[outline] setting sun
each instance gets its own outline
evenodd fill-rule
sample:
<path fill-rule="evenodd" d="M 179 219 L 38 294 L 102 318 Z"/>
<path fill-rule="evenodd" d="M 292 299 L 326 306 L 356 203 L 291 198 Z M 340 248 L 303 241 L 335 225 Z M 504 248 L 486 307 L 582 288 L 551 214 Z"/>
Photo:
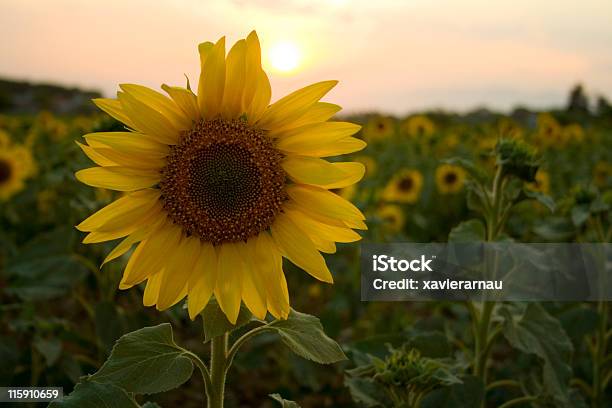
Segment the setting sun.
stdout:
<path fill-rule="evenodd" d="M 286 41 L 275 43 L 271 48 L 268 55 L 270 66 L 275 70 L 281 72 L 290 72 L 295 70 L 300 64 L 302 57 L 299 47 L 294 42 Z"/>

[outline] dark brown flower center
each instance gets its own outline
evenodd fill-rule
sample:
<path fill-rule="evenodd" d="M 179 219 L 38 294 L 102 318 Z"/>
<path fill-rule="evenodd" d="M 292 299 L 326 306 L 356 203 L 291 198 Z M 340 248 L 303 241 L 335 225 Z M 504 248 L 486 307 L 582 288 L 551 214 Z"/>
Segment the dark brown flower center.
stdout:
<path fill-rule="evenodd" d="M 444 175 L 444 181 L 445 183 L 450 185 L 454 184 L 457 180 L 458 178 L 456 173 L 454 172 L 449 172 Z"/>
<path fill-rule="evenodd" d="M 160 183 L 163 204 L 171 219 L 183 228 L 187 235 L 199 236 L 203 240 L 215 244 L 243 241 L 258 234 L 270 226 L 287 198 L 285 190 L 285 174 L 280 163 L 282 156 L 273 146 L 263 130 L 253 128 L 241 120 L 230 120 L 215 119 L 200 122 L 183 134 L 178 144 L 172 148 Z"/>
<path fill-rule="evenodd" d="M 0 159 L 0 184 L 7 182 L 11 177 L 12 173 L 12 168 L 8 162 L 2 159 Z"/>
<path fill-rule="evenodd" d="M 412 177 L 405 177 L 400 180 L 400 181 L 398 185 L 399 189 L 402 191 L 406 192 L 411 191 L 414 185 L 414 181 Z"/>

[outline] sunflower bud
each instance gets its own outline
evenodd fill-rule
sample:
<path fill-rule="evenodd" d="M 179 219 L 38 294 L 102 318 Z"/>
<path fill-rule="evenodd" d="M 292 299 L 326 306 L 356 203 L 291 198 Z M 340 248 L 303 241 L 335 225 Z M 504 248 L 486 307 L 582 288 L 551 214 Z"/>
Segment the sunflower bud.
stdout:
<path fill-rule="evenodd" d="M 535 149 L 524 142 L 514 139 L 501 139 L 496 146 L 497 163 L 502 169 L 504 175 L 511 175 L 528 182 L 534 182 L 537 171 L 540 164 Z"/>

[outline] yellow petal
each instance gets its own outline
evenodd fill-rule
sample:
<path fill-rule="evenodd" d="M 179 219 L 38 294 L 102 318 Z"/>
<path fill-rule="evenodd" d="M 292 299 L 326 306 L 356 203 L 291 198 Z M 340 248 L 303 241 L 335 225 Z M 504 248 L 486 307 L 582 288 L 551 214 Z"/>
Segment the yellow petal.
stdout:
<path fill-rule="evenodd" d="M 256 258 L 251 255 L 255 251 L 256 239 L 250 239 L 246 244 L 246 251 L 244 252 L 246 269 L 243 277 L 242 299 L 253 315 L 260 319 L 264 319 L 267 313 L 265 288 L 264 287 L 265 283 L 262 281 L 258 270 L 254 267 L 253 262 Z"/>
<path fill-rule="evenodd" d="M 290 198 L 298 205 L 300 209 L 309 214 L 319 214 L 325 217 L 345 221 L 358 222 L 364 220 L 365 218 L 358 208 L 348 201 L 337 195 L 324 189 L 311 186 L 299 185 L 292 185 L 287 187 L 287 192 Z"/>
<path fill-rule="evenodd" d="M 324 102 L 317 102 L 308 109 L 301 117 L 290 123 L 288 127 L 273 129 L 270 133 L 271 137 L 288 130 L 311 124 L 326 122 L 328 120 L 341 110 L 340 106 L 335 104 Z"/>
<path fill-rule="evenodd" d="M 100 132 L 96 133 L 90 133 L 83 136 L 91 146 L 95 146 L 94 142 L 101 146 L 109 147 L 119 152 L 130 155 L 135 155 L 147 157 L 163 158 L 167 156 L 170 151 L 169 147 L 156 141 L 150 136 L 132 132 Z"/>
<path fill-rule="evenodd" d="M 181 299 L 179 296 L 187 285 L 190 277 L 194 269 L 194 266 L 199 257 L 201 249 L 200 238 L 188 237 L 180 240 L 174 248 L 170 248 L 170 255 L 164 269 L 160 292 L 157 301 L 157 309 L 164 310 L 173 305 Z"/>
<path fill-rule="evenodd" d="M 304 152 L 316 151 L 322 147 L 337 142 L 354 134 L 359 131 L 360 126 L 347 122 L 324 122 L 307 125 L 286 131 L 278 135 L 279 139 L 276 143 L 277 148 L 283 151 L 306 155 Z"/>
<path fill-rule="evenodd" d="M 288 156 L 282 161 L 282 166 L 290 179 L 297 183 L 315 185 L 325 188 L 339 188 L 354 184 L 364 176 L 365 172 L 365 165 L 355 162 L 343 163 L 330 163 L 324 160 L 310 157 L 292 156 Z"/>
<path fill-rule="evenodd" d="M 361 236 L 348 227 L 340 227 L 326 224 L 318 221 L 307 214 L 290 205 L 286 205 L 284 209 L 286 213 L 298 226 L 302 230 L 310 237 L 314 237 L 315 236 L 327 241 L 348 243 L 357 241 L 361 239 Z"/>
<path fill-rule="evenodd" d="M 177 105 L 173 101 L 162 94 L 154 90 L 144 86 L 135 84 L 121 84 L 120 87 L 124 92 L 132 96 L 144 104 L 152 108 L 162 114 L 165 118 L 169 120 L 176 129 L 183 130 L 190 128 L 192 123 L 191 118 L 187 117 Z"/>
<path fill-rule="evenodd" d="M 274 317 L 281 319 L 286 319 L 290 311 L 288 290 L 282 267 L 282 257 L 275 243 L 267 232 L 262 232 L 256 238 L 255 246 L 251 246 L 252 269 L 255 271 L 255 276 L 265 282 L 264 286 L 266 293 L 267 308 Z"/>
<path fill-rule="evenodd" d="M 133 129 L 138 129 L 125 111 L 123 107 L 119 101 L 115 99 L 97 98 L 92 100 L 95 105 L 115 119 L 123 123 L 129 127 Z"/>
<path fill-rule="evenodd" d="M 161 205 L 157 203 L 152 203 L 154 204 L 145 211 L 141 211 L 138 213 L 134 213 L 129 217 L 121 217 L 127 221 L 123 224 L 117 224 L 115 218 L 109 221 L 114 224 L 112 228 L 107 228 L 106 223 L 103 229 L 94 231 L 88 234 L 82 242 L 86 244 L 110 241 L 127 236 L 135 232 L 142 226 L 152 222 L 158 219 L 162 211 Z"/>
<path fill-rule="evenodd" d="M 247 113 L 248 123 L 253 124 L 259 120 L 270 103 L 271 93 L 271 88 L 268 77 L 261 67 L 261 49 L 258 37 L 255 31 L 252 31 L 246 39 L 246 77 L 242 103 L 242 111 Z"/>
<path fill-rule="evenodd" d="M 127 154 L 108 147 L 99 147 L 94 148 L 96 152 L 110 161 L 116 163 L 116 166 L 153 171 L 160 171 L 167 163 L 166 157 L 149 157 L 142 155 L 137 155 Z M 105 167 L 111 167 L 110 165 Z"/>
<path fill-rule="evenodd" d="M 78 171 L 75 175 L 78 180 L 87 185 L 119 191 L 131 191 L 143 189 L 151 187 L 158 183 L 161 179 L 161 175 L 159 172 L 151 171 L 137 170 L 129 168 L 116 166 L 117 167 L 98 167 L 90 168 Z"/>
<path fill-rule="evenodd" d="M 193 92 L 188 89 L 179 87 L 172 87 L 165 84 L 162 85 L 162 89 L 167 92 L 177 105 L 181 109 L 185 115 L 193 121 L 198 121 L 201 117 L 196 96 Z"/>
<path fill-rule="evenodd" d="M 119 92 L 118 95 L 120 101 L 125 111 L 141 132 L 154 137 L 157 142 L 174 146 L 178 141 L 180 130 L 173 125 L 165 116 L 156 110 L 137 99 L 131 95 Z"/>
<path fill-rule="evenodd" d="M 333 278 L 327 267 L 324 259 L 316 248 L 311 239 L 285 214 L 280 214 L 274 221 L 271 227 L 272 236 L 277 246 L 280 247 L 285 255 L 290 261 L 304 270 L 314 277 L 322 281 L 332 283 Z"/>
<path fill-rule="evenodd" d="M 160 290 L 163 273 L 159 272 L 154 275 L 150 276 L 147 280 L 147 282 L 143 296 L 143 306 L 151 306 L 156 305 Z"/>
<path fill-rule="evenodd" d="M 139 283 L 149 276 L 159 272 L 167 262 L 167 258 L 171 255 L 169 249 L 175 247 L 181 235 L 181 229 L 168 222 L 160 227 L 152 233 L 148 239 L 140 243 L 130 258 L 124 272 L 120 287 L 129 287 Z"/>
<path fill-rule="evenodd" d="M 245 40 L 239 40 L 230 50 L 227 57 L 226 66 L 226 74 L 225 87 L 223 99 L 223 116 L 228 119 L 237 118 L 242 114 L 242 97 L 245 86 L 246 66 L 245 68 L 246 52 L 246 44 Z"/>
<path fill-rule="evenodd" d="M 318 157 L 327 157 L 353 153 L 364 149 L 367 145 L 365 141 L 352 137 L 347 137 L 342 139 L 328 143 L 317 145 L 319 146 L 312 146 L 308 148 L 304 148 L 299 151 L 299 154 L 307 156 Z"/>
<path fill-rule="evenodd" d="M 243 273 L 244 266 L 243 263 L 243 249 L 239 243 L 225 243 L 220 246 L 218 254 L 218 277 L 214 293 L 220 307 L 227 317 L 231 324 L 235 324 L 240 310 L 242 289 Z"/>
<path fill-rule="evenodd" d="M 194 266 L 194 272 L 191 276 L 188 290 L 189 294 L 188 303 L 188 310 L 190 318 L 193 320 L 207 305 L 216 285 L 218 262 L 216 250 L 210 243 L 203 243 L 200 254 Z"/>
<path fill-rule="evenodd" d="M 148 210 L 159 198 L 160 194 L 159 190 L 147 189 L 127 194 L 101 209 L 75 227 L 81 231 L 93 231 L 102 227 L 113 219 L 118 218 L 125 223 L 125 216 L 143 210 Z"/>
<path fill-rule="evenodd" d="M 303 88 L 288 95 L 268 107 L 257 124 L 262 128 L 268 130 L 279 128 L 286 127 L 306 113 L 307 111 L 336 85 L 338 81 L 323 81 Z"/>
<path fill-rule="evenodd" d="M 198 102 L 201 114 L 204 118 L 209 119 L 213 118 L 220 113 L 225 85 L 225 77 L 226 73 L 225 60 L 225 37 L 222 37 L 210 50 L 204 61 L 202 68 L 198 90 Z"/>
<path fill-rule="evenodd" d="M 96 164 L 100 166 L 116 166 L 117 164 L 112 161 L 98 152 L 90 146 L 81 143 L 77 141 L 74 141 L 90 159 Z"/>
<path fill-rule="evenodd" d="M 148 239 L 152 231 L 153 231 L 166 221 L 165 215 L 162 214 L 158 219 L 146 225 L 141 227 L 129 235 L 110 252 L 104 260 L 102 264 L 103 265 L 121 256 L 131 249 L 133 245 L 143 240 Z"/>

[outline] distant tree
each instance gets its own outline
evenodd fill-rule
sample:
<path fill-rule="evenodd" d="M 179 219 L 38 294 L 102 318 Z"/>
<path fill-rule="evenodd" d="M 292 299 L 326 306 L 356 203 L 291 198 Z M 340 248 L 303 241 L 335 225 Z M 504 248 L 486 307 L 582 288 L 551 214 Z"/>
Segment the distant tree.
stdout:
<path fill-rule="evenodd" d="M 581 114 L 589 114 L 589 101 L 587 96 L 582 85 L 578 83 L 571 91 L 569 97 L 567 108 L 568 113 L 569 112 Z"/>
<path fill-rule="evenodd" d="M 612 106 L 608 100 L 602 95 L 600 95 L 597 100 L 596 111 L 599 116 L 612 116 Z"/>

